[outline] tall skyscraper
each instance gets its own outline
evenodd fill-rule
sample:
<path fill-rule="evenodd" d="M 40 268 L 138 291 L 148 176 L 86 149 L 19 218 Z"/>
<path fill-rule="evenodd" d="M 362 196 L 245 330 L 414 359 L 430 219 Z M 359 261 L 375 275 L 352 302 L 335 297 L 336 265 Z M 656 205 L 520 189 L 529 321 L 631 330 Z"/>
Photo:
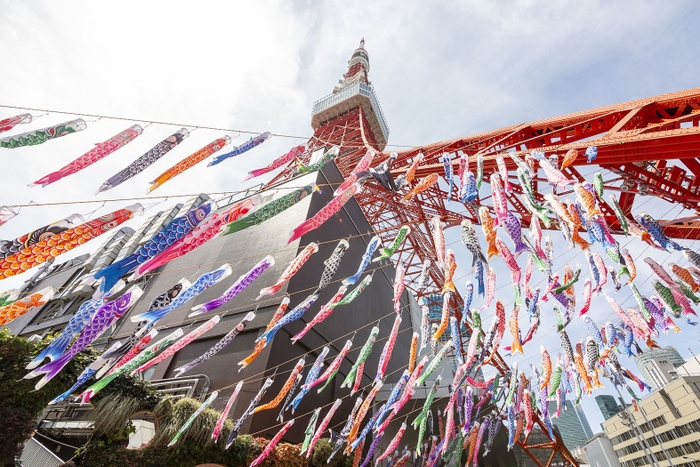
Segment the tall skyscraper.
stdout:
<path fill-rule="evenodd" d="M 674 347 L 670 346 L 660 349 L 653 349 L 642 353 L 634 359 L 635 363 L 639 369 L 643 379 L 656 391 L 679 377 L 676 369 L 685 363 L 685 361 Z"/>
<path fill-rule="evenodd" d="M 620 406 L 612 395 L 599 395 L 594 398 L 605 420 L 607 420 L 622 410 Z"/>
<path fill-rule="evenodd" d="M 565 409 L 562 409 L 558 418 L 552 418 L 552 422 L 558 429 L 561 435 L 563 441 L 569 450 L 578 447 L 584 446 L 587 440 L 593 436 L 593 434 L 587 419 L 580 405 L 574 406 L 571 401 L 566 401 Z M 550 415 L 554 414 L 557 409 L 557 405 L 556 401 L 550 401 L 548 407 Z"/>

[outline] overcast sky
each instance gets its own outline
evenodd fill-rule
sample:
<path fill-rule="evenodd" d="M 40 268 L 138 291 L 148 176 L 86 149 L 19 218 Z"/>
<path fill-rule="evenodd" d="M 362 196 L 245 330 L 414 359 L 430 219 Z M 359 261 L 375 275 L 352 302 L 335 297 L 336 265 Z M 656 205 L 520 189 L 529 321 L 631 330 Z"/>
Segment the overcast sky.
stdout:
<path fill-rule="evenodd" d="M 0 104 L 134 118 L 130 121 L 97 120 L 86 131 L 31 148 L 2 150 L 3 177 L 0 205 L 120 198 L 145 195 L 149 182 L 177 161 L 226 133 L 236 146 L 250 137 L 233 132 L 196 130 L 181 145 L 137 177 L 98 197 L 93 195 L 102 182 L 180 127 L 151 125 L 134 142 L 91 167 L 45 188 L 26 188 L 28 184 L 57 169 L 132 124 L 159 121 L 310 137 L 310 109 L 315 100 L 328 94 L 346 69 L 348 58 L 363 36 L 370 56 L 371 77 L 391 129 L 390 145 L 417 145 L 493 129 L 517 123 L 698 86 L 697 46 L 700 35 L 697 25 L 700 9 L 698 2 L 585 2 L 565 1 L 545 4 L 532 1 L 376 2 L 177 2 L 30 2 L 0 0 L 0 47 L 5 65 L 0 79 Z M 157 189 L 155 195 L 237 190 L 254 185 L 255 181 L 241 182 L 248 170 L 264 165 L 302 140 L 276 137 L 247 155 L 208 169 L 204 162 Z M 130 203 L 106 203 L 24 208 L 19 216 L 0 228 L 1 238 L 11 238 L 75 212 L 95 217 Z M 542 311 L 543 323 L 535 340 L 525 346 L 525 365 L 538 362 L 540 344 L 546 345 L 554 357 L 559 347 L 550 306 Z M 683 334 L 660 338 L 662 344 L 674 343 L 685 358 L 700 350 L 697 330 L 682 322 Z M 633 240 L 629 250 L 639 255 L 640 289 L 647 294 L 652 291 L 643 257 L 652 253 Z M 22 132 L 69 120 L 70 116 L 51 114 L 12 132 Z M 600 326 L 612 318 L 604 298 L 597 298 L 591 315 Z M 591 397 L 583 403 L 594 433 L 603 419 Z M 499 293 L 511 294 L 507 270 L 497 265 Z M 560 251 L 557 268 L 568 261 L 586 263 L 581 253 Z M 468 273 L 469 255 L 456 243 L 462 276 Z M 573 342 L 583 337 L 585 331 L 578 320 L 569 329 Z M 1 289 L 18 286 L 30 273 L 3 281 Z M 659 262 L 669 259 L 685 265 L 679 255 L 652 254 Z M 658 218 L 681 212 L 658 205 Z M 0 119 L 22 112 L 0 107 Z M 458 232 L 448 232 L 448 240 L 458 240 Z M 633 363 L 623 357 L 622 363 L 636 371 Z M 90 244 L 74 253 L 79 254 L 97 246 Z M 168 206 L 174 198 L 152 209 Z M 521 318 L 524 333 L 529 323 Z M 537 272 L 533 281 L 544 280 Z"/>

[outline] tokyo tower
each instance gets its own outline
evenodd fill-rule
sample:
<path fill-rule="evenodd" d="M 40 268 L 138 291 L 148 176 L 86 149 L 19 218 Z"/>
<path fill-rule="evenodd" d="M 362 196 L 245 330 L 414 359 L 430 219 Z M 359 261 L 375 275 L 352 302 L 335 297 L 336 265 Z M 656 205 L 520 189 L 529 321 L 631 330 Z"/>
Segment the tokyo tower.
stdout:
<path fill-rule="evenodd" d="M 438 160 L 442 154 L 466 154 L 472 167 L 476 166 L 477 157 L 484 157 L 484 182 L 496 169 L 496 155 L 511 152 L 521 157 L 535 149 L 548 156 L 576 150 L 579 156 L 563 171 L 568 179 L 584 181 L 579 169 L 586 166 L 600 167 L 615 175 L 605 180 L 605 191 L 620 192 L 619 202 L 623 212 L 629 219 L 636 199 L 643 197 L 656 197 L 697 212 L 700 199 L 700 88 L 682 91 L 511 126 L 488 132 L 437 142 L 398 152 L 391 166 L 392 174 L 396 177 L 404 173 L 420 153 L 424 159 L 415 172 L 416 179 L 434 173 L 444 176 L 444 164 Z M 444 283 L 444 273 L 438 265 L 431 233 L 430 219 L 439 215 L 444 228 L 459 226 L 463 219 L 479 224 L 476 207 L 455 202 L 448 209 L 445 185 L 437 183 L 405 204 L 401 203 L 401 195 L 389 193 L 381 184 L 368 182 L 355 197 L 370 224 L 385 245 L 390 245 L 401 225 L 409 225 L 412 231 L 392 259 L 405 267 L 407 287 L 417 296 L 439 292 Z M 311 126 L 314 130 L 302 163 L 307 164 L 316 151 L 338 145 L 341 151 L 335 162 L 343 176 L 349 175 L 368 150 L 376 151 L 373 166 L 387 160 L 392 153 L 384 151 L 388 141 L 389 129 L 374 89 L 368 77 L 370 63 L 363 39 L 352 54 L 345 74 L 331 94 L 313 103 Z M 529 444 L 527 438 L 517 442 L 538 466 L 550 465 L 557 454 L 570 464 L 578 465 L 557 434 L 552 442 Z M 659 220 L 669 238 L 700 239 L 700 216 Z M 508 178 L 514 181 L 508 199 L 511 211 L 520 219 L 522 225 L 530 225 L 531 215 L 519 198 L 524 189 L 517 183 L 516 164 L 506 156 Z M 613 233 L 621 233 L 620 224 L 611 206 L 602 201 L 601 209 Z M 534 191 L 540 202 L 544 201 L 538 187 L 547 185 L 547 180 L 540 169 L 533 179 Z M 430 260 L 428 289 L 417 287 L 426 260 Z M 268 183 L 272 185 L 291 178 L 295 167 L 291 165 Z M 491 363 L 503 376 L 510 368 L 498 355 Z M 547 464 L 542 463 L 533 452 L 548 449 L 551 455 Z M 591 146 L 597 147 L 597 158 L 589 162 L 583 153 Z M 457 293 L 451 296 L 453 311 L 462 309 L 462 299 Z M 546 432 L 543 422 L 538 418 L 535 425 Z M 460 157 L 452 157 L 455 173 Z M 491 209 L 490 201 L 482 205 Z"/>

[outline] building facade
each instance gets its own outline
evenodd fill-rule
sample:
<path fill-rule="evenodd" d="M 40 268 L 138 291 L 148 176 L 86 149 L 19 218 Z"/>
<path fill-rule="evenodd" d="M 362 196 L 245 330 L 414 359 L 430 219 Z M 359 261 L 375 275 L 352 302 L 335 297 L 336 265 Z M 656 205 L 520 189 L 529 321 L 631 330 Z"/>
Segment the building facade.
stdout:
<path fill-rule="evenodd" d="M 669 346 L 661 349 L 651 349 L 638 355 L 634 360 L 641 373 L 643 380 L 655 389 L 659 389 L 675 379 L 679 377 L 677 369 L 686 362 L 674 347 Z"/>
<path fill-rule="evenodd" d="M 607 420 L 622 410 L 622 408 L 617 402 L 614 396 L 610 395 L 599 395 L 595 396 L 595 400 L 605 420 Z"/>
<path fill-rule="evenodd" d="M 95 345 L 106 346 L 131 335 L 137 325 L 131 318 L 146 311 L 153 299 L 184 279 L 194 282 L 200 275 L 228 264 L 232 270 L 230 275 L 158 321 L 159 336 L 164 336 L 179 328 L 188 332 L 219 313 L 221 320 L 215 327 L 177 353 L 148 370 L 143 376 L 161 387 L 183 380 L 195 381 L 185 394 L 200 397 L 214 390 L 220 391 L 213 408 L 221 409 L 239 381 L 246 380 L 229 416 L 234 419 L 241 415 L 267 378 L 276 375 L 262 402 L 269 400 L 280 390 L 297 361 L 304 356 L 307 371 L 325 347 L 329 348 L 326 364 L 334 359 L 349 338 L 353 340 L 352 350 L 343 361 L 333 383 L 321 393 L 308 394 L 294 413 L 305 414 L 320 406 L 329 406 L 341 396 L 345 402 L 335 413 L 331 426 L 344 421 L 352 408 L 355 397 L 367 395 L 376 374 L 380 354 L 394 324 L 393 295 L 394 268 L 390 259 L 370 264 L 366 271 L 373 281 L 351 304 L 341 306 L 293 345 L 290 340 L 338 291 L 342 280 L 354 274 L 374 232 L 356 201 L 352 199 L 337 213 L 316 229 L 287 245 L 290 230 L 315 214 L 333 198 L 333 189 L 344 180 L 334 163 L 327 163 L 321 171 L 297 176 L 280 184 L 274 184 L 255 194 L 269 202 L 302 186 L 315 185 L 322 188 L 285 211 L 258 225 L 211 240 L 195 250 L 164 265 L 151 274 L 127 284 L 127 288 L 138 284 L 144 292 L 139 301 L 97 341 Z M 95 252 L 61 264 L 42 267 L 24 287 L 25 292 L 53 285 L 62 290 L 54 300 L 14 321 L 9 326 L 14 333 L 27 337 L 60 331 L 82 303 L 95 292 L 88 278 L 102 268 L 133 253 L 174 218 L 209 200 L 208 196 L 202 195 L 185 203 L 150 216 L 139 229 L 122 229 L 113 235 Z M 314 104 L 313 126 L 332 126 L 343 108 L 361 106 L 381 146 L 385 146 L 389 131 L 372 86 L 367 81 L 368 55 L 362 46 L 352 54 L 348 73 L 331 95 Z M 240 371 L 237 364 L 252 352 L 256 341 L 285 297 L 290 297 L 289 310 L 315 292 L 329 257 L 341 240 L 347 241 L 349 246 L 332 281 L 320 292 L 315 304 L 299 320 L 284 326 L 253 362 Z M 398 336 L 383 384 L 388 388 L 399 379 L 406 365 L 413 331 L 420 330 L 420 309 L 406 290 L 401 297 L 401 322 Z M 190 317 L 191 307 L 220 297 L 234 282 L 268 254 L 276 261 L 254 283 L 214 312 Z M 351 398 L 340 385 L 356 359 L 373 326 L 380 328 L 373 352 L 365 363 L 361 391 Z M 249 311 L 256 316 L 233 341 L 214 356 L 179 378 L 175 378 L 175 369 L 202 355 L 238 324 Z M 303 248 L 314 241 L 319 249 L 276 295 L 255 300 L 261 289 L 273 285 L 285 269 Z M 240 432 L 271 438 L 276 432 L 278 410 L 261 411 L 248 418 Z M 286 434 L 284 441 L 302 442 L 306 423 L 297 423 Z M 219 213 L 241 199 L 218 200 Z M 43 426 L 56 429 L 61 422 L 59 413 Z M 312 162 L 322 154 L 322 149 L 313 153 Z"/>
<path fill-rule="evenodd" d="M 622 467 L 613 448 L 612 444 L 604 433 L 598 433 L 588 440 L 584 448 L 583 448 L 589 467 Z"/>
<path fill-rule="evenodd" d="M 580 404 L 575 406 L 572 402 L 567 400 L 565 406 L 562 410 L 558 418 L 552 418 L 553 425 L 558 428 L 564 443 L 569 450 L 584 446 L 586 442 L 593 434 L 586 416 L 581 407 Z M 550 401 L 548 408 L 550 415 L 554 414 L 557 409 L 557 405 L 556 401 Z"/>
<path fill-rule="evenodd" d="M 654 461 L 661 467 L 673 465 L 677 467 L 700 467 L 700 376 L 678 378 L 660 389 L 655 391 L 638 403 L 639 411 L 629 409 L 619 413 L 603 423 L 604 430 L 610 440 L 622 467 L 640 467 L 653 465 L 648 456 L 653 456 Z M 631 414 L 635 423 L 630 423 L 625 420 L 627 414 Z M 667 461 L 664 449 L 672 459 Z"/>

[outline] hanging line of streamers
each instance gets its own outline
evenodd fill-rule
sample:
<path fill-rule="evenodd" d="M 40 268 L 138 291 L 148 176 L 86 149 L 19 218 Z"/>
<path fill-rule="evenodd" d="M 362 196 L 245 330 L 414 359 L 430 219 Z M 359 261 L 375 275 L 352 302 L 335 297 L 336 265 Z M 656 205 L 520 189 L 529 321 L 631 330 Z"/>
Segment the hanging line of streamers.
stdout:
<path fill-rule="evenodd" d="M 48 127 L 20 134 L 0 138 L 0 148 L 12 149 L 22 147 L 39 145 L 51 140 L 87 129 L 88 124 L 81 118 Z"/>
<path fill-rule="evenodd" d="M 105 293 L 111 289 L 122 276 L 136 269 L 140 265 L 157 255 L 183 237 L 202 222 L 214 208 L 213 203 L 206 203 L 171 221 L 168 225 L 140 247 L 137 251 L 97 272 L 94 276 L 95 280 L 103 279 L 99 289 L 101 293 Z"/>
<path fill-rule="evenodd" d="M 143 207 L 139 204 L 135 204 L 102 216 L 98 218 L 64 230 L 58 234 L 39 241 L 32 245 L 24 248 L 15 254 L 5 259 L 0 264 L 0 280 L 21 273 L 47 261 L 104 234 L 132 218 L 143 213 Z"/>
<path fill-rule="evenodd" d="M 223 137 L 215 140 L 206 146 L 188 156 L 169 169 L 164 172 L 153 181 L 152 181 L 148 191 L 149 193 L 173 178 L 187 170 L 220 150 L 231 142 L 231 138 L 228 136 L 223 136 Z"/>
<path fill-rule="evenodd" d="M 266 174 L 274 170 L 284 166 L 290 162 L 298 158 L 306 151 L 306 147 L 304 145 L 300 145 L 294 147 L 287 153 L 276 159 L 266 167 L 250 171 L 244 181 Z"/>
<path fill-rule="evenodd" d="M 270 132 L 265 132 L 261 134 L 252 138 L 248 141 L 240 146 L 236 147 L 231 151 L 227 153 L 220 155 L 216 156 L 209 162 L 208 167 L 216 165 L 222 162 L 227 159 L 237 156 L 246 152 L 261 144 L 265 141 L 271 137 Z"/>
<path fill-rule="evenodd" d="M 688 319 L 694 312 L 690 303 L 700 301 L 693 293 L 699 286 L 693 272 L 700 267 L 700 255 L 669 239 L 654 218 L 643 212 L 633 227 L 646 233 L 649 241 L 663 249 L 683 252 L 692 265 L 685 268 L 673 264 L 669 267 L 680 281 L 676 280 L 660 265 L 649 257 L 644 260 L 661 281 L 655 281 L 654 288 L 660 296 L 645 298 L 632 282 L 636 276 L 636 266 L 630 255 L 619 246 L 611 236 L 597 206 L 603 191 L 595 189 L 601 183 L 595 183 L 589 188 L 575 183 L 574 190 L 579 203 L 563 202 L 555 194 L 547 193 L 545 198 L 562 220 L 561 232 L 572 237 L 576 227 L 587 227 L 591 241 L 585 243 L 586 250 L 595 243 L 600 243 L 609 258 L 620 267 L 619 275 L 627 275 L 630 289 L 640 311 L 630 308 L 626 312 L 609 297 L 609 302 L 622 321 L 621 327 L 607 323 L 601 329 L 587 314 L 582 318 L 588 333 L 585 344 L 577 343 L 575 353 L 564 327 L 572 321 L 573 289 L 582 271 L 566 265 L 560 282 L 558 273 L 548 275 L 548 286 L 539 299 L 544 302 L 552 296 L 564 309 L 554 308 L 565 358 L 558 357 L 554 370 L 548 354 L 542 353 L 543 370 L 541 379 L 535 370 L 545 426 L 552 425 L 544 410 L 549 398 L 556 400 L 559 414 L 568 393 L 576 392 L 578 401 L 582 392 L 581 386 L 589 377 L 597 387 L 600 369 L 607 370 L 615 385 L 623 386 L 636 398 L 624 379 L 635 381 L 643 391 L 649 387 L 619 363 L 613 349 L 622 343 L 620 336 L 624 336 L 625 353 L 629 351 L 628 336 L 639 339 L 653 347 L 652 334 L 677 328 L 671 319 L 683 315 Z M 479 339 L 470 339 L 467 359 L 458 363 L 444 420 L 438 413 L 439 437 L 435 436 L 431 426 L 432 446 L 425 449 L 428 465 L 434 465 L 439 456 L 451 456 L 461 443 L 454 440 L 469 439 L 469 460 L 478 458 L 480 444 L 486 434 L 491 438 L 491 426 L 505 417 L 511 446 L 532 428 L 534 410 L 530 379 L 514 364 L 509 378 L 479 382 L 471 377 L 477 366 L 493 357 L 505 329 L 505 309 L 501 300 L 496 300 L 497 313 L 492 326 L 479 347 Z M 519 336 L 518 309 L 526 304 L 531 318 L 539 316 L 537 288 L 532 296 L 527 293 L 533 263 L 544 272 L 551 271 L 554 254 L 551 241 L 546 236 L 544 252 L 539 246 L 540 235 L 533 246 L 522 235 L 521 226 L 514 223 L 504 194 L 510 189 L 497 173 L 491 177 L 498 224 L 516 245 L 514 254 L 500 238 L 494 240 L 497 253 L 509 268 L 515 293 L 514 308 L 508 323 L 513 338 L 512 353 L 517 352 L 525 342 Z M 374 427 L 378 434 L 364 461 L 368 463 L 384 430 L 410 397 L 415 387 L 437 370 L 452 347 L 461 347 L 458 323 L 447 307 L 438 333 L 430 329 L 435 350 L 429 363 L 426 355 L 415 367 L 387 410 L 381 410 L 360 430 L 360 426 L 382 384 L 401 321 L 399 313 L 383 350 L 373 389 L 363 403 L 349 433 L 348 442 L 357 447 Z M 477 273 L 481 279 L 488 270 L 487 284 L 480 287 L 485 309 L 489 307 L 496 290 L 495 271 L 486 264 L 480 245 L 474 245 L 471 225 L 463 225 L 463 241 L 476 258 Z M 293 409 L 317 381 L 332 377 L 335 360 L 324 374 L 319 377 L 328 349 L 327 345 L 307 376 L 305 385 L 291 403 Z M 441 221 L 433 218 L 433 232 L 437 240 L 435 256 L 442 259 L 446 277 L 454 275 L 454 254 L 445 246 Z M 613 270 L 608 270 L 595 252 L 588 261 L 595 283 L 584 294 L 600 290 Z M 313 293 L 297 308 L 268 328 L 264 336 L 272 338 L 276 330 L 300 317 L 316 300 Z M 565 182 L 552 161 L 541 160 L 534 154 L 553 185 L 564 186 L 574 182 Z M 326 263 L 319 290 L 327 285 L 337 270 L 341 255 L 334 254 Z M 502 409 L 478 420 L 478 410 L 482 405 L 502 399 L 505 394 L 506 414 Z M 471 295 L 465 312 L 476 336 L 480 335 L 481 319 L 478 310 L 471 309 Z M 532 259 L 523 276 L 516 260 L 520 252 Z M 452 337 L 438 350 L 436 335 L 444 333 L 449 325 Z M 108 321 L 122 316 L 116 311 L 106 311 L 101 314 Z M 456 420 L 455 407 L 463 406 L 464 420 Z M 264 394 L 264 389 L 248 408 L 253 411 Z M 146 354 L 136 361 L 142 365 L 155 356 Z M 523 303 L 519 291 L 523 287 L 530 303 Z M 327 414 L 322 424 L 323 432 L 333 416 Z M 85 328 L 90 335 L 100 327 L 96 324 Z M 446 288 L 443 292 L 446 303 L 452 290 Z M 400 229 L 397 238 L 399 245 L 405 238 Z M 57 366 L 52 362 L 48 365 L 49 373 Z M 467 397 L 461 387 L 468 382 Z M 237 422 L 236 435 L 245 416 Z M 429 406 L 426 419 L 433 420 Z M 396 290 L 401 288 L 401 281 L 397 277 Z M 48 373 L 43 366 L 36 373 Z M 76 342 L 85 342 L 81 333 Z M 336 411 L 339 400 L 330 411 Z M 421 421 L 421 433 L 426 430 Z"/>
<path fill-rule="evenodd" d="M 139 125 L 132 125 L 132 126 L 117 134 L 103 142 L 95 144 L 94 148 L 79 157 L 60 169 L 49 174 L 29 185 L 30 187 L 39 186 L 45 187 L 63 178 L 76 173 L 88 167 L 121 148 L 136 138 L 143 132 L 143 128 Z"/>
<path fill-rule="evenodd" d="M 182 128 L 166 138 L 138 158 L 128 166 L 111 177 L 101 185 L 96 194 L 114 188 L 140 173 L 173 149 L 189 136 L 190 132 L 185 128 Z"/>

